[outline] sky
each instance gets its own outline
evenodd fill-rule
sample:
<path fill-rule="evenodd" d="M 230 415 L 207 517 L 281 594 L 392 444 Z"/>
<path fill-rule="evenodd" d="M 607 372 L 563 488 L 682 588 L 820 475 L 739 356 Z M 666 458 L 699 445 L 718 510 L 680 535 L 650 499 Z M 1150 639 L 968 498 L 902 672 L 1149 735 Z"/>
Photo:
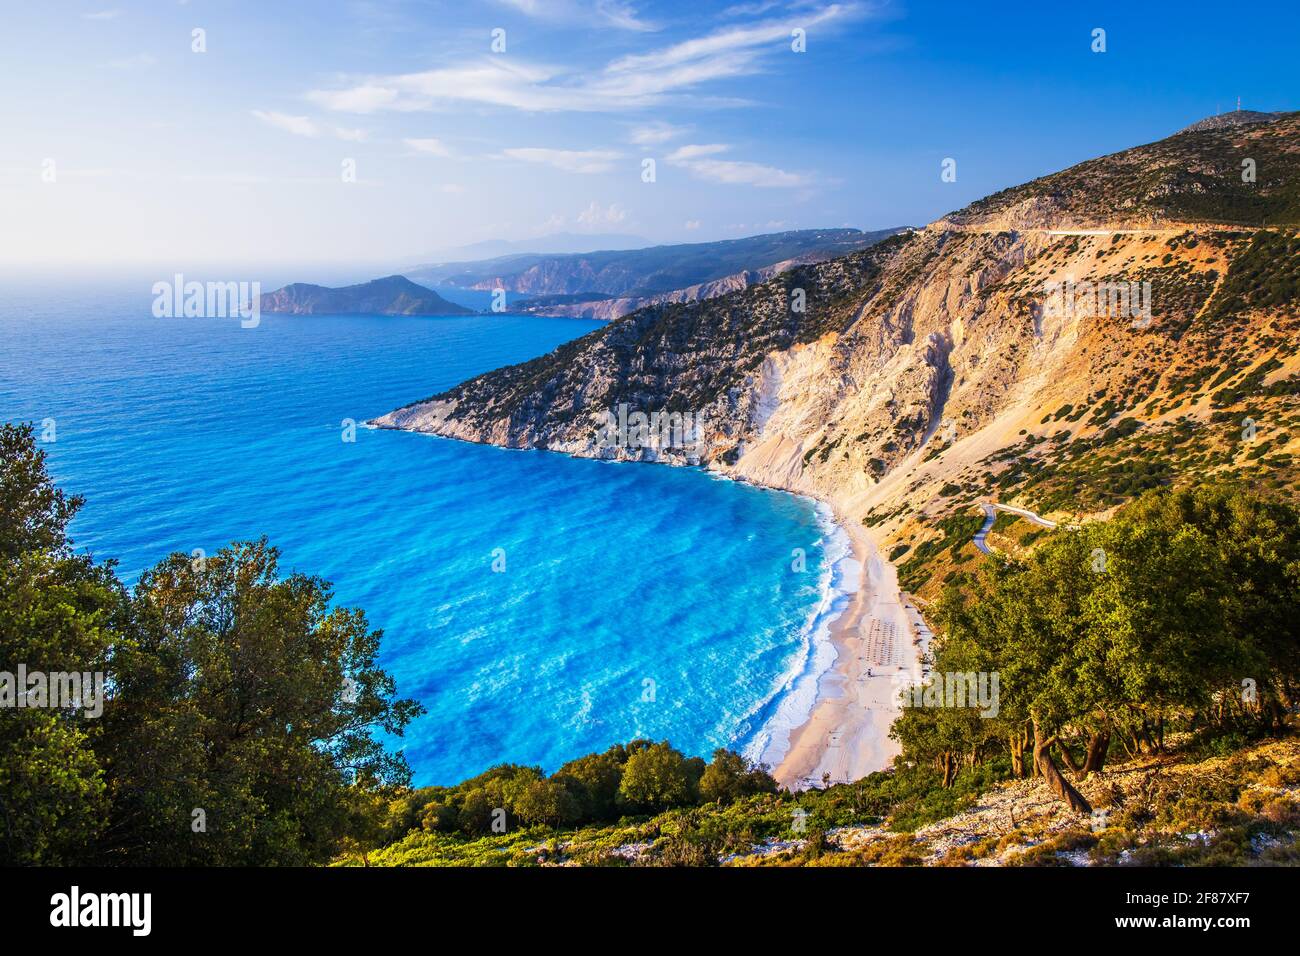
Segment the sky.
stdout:
<path fill-rule="evenodd" d="M 1291 0 L 1225 7 L 1220 3 L 921 2 L 917 0 L 638 2 L 631 0 L 43 0 L 4 0 L 0 22 L 0 266 L 284 262 L 417 263 L 483 240 L 535 241 L 559 233 L 632 236 L 653 243 L 708 241 L 797 228 L 919 226 L 975 199 L 1088 158 L 1164 137 L 1198 118 L 1232 108 L 1288 110 L 1300 107 L 1295 72 L 1300 35 L 1300 6 Z M 955 159 L 955 182 L 940 176 L 945 159 Z"/>

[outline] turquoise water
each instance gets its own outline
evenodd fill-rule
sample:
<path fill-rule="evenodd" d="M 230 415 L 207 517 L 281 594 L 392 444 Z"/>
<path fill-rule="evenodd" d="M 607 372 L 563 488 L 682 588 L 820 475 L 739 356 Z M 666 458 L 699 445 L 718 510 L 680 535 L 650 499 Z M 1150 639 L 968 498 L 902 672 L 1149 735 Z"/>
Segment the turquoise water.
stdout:
<path fill-rule="evenodd" d="M 56 441 L 46 445 L 58 482 L 88 499 L 73 528 L 77 544 L 102 559 L 116 558 L 128 583 L 169 551 L 215 550 L 234 540 L 267 535 L 283 552 L 283 568 L 320 575 L 333 582 L 337 604 L 362 607 L 384 633 L 382 662 L 397 678 L 399 693 L 422 700 L 429 712 L 410 727 L 403 743 L 418 784 L 452 783 L 504 760 L 553 767 L 569 758 L 638 736 L 667 738 L 687 752 L 704 755 L 717 746 L 750 747 L 777 709 L 781 692 L 812 665 L 813 618 L 830 580 L 825 521 L 806 500 L 663 466 L 602 463 L 358 427 L 353 444 L 341 440 L 343 419 L 362 421 L 491 368 L 531 358 L 598 325 L 590 321 L 509 316 L 438 318 L 264 316 L 256 330 L 227 319 L 155 319 L 147 280 L 129 287 L 83 284 L 31 289 L 8 282 L 0 295 L 0 419 L 55 421 Z M 808 552 L 808 572 L 792 573 L 791 551 Z M 504 552 L 505 571 L 493 572 L 493 555 Z"/>

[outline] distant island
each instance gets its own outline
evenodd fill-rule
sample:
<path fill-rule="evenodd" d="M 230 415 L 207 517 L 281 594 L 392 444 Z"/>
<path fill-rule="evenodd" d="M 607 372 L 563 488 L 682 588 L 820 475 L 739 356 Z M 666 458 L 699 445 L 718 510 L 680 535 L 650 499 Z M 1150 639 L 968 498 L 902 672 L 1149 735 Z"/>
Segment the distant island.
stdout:
<path fill-rule="evenodd" d="M 475 314 L 474 310 L 450 302 L 431 290 L 399 274 L 337 289 L 306 283 L 293 283 L 273 292 L 261 295 L 260 306 L 263 313 L 314 314 L 368 314 L 416 316 L 421 315 L 464 315 Z"/>

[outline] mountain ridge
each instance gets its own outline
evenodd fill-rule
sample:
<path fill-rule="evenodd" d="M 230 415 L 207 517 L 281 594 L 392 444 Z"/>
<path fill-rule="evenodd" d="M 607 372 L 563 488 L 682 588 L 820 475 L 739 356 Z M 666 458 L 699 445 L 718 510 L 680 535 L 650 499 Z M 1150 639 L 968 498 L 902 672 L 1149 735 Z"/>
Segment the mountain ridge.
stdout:
<path fill-rule="evenodd" d="M 1239 109 L 1206 117 L 1184 128 L 1178 132 L 1192 132 L 1251 124 L 1261 122 L 1270 122 L 1284 115 L 1280 112 L 1265 112 Z"/>
<path fill-rule="evenodd" d="M 590 293 L 640 299 L 720 280 L 747 271 L 757 271 L 785 261 L 818 261 L 865 247 L 904 228 L 898 227 L 870 232 L 853 229 L 817 229 L 788 231 L 713 242 L 665 244 L 630 250 L 600 250 L 588 253 L 549 255 L 514 254 L 499 259 L 473 263 L 455 263 L 409 269 L 410 274 L 434 283 L 484 290 L 497 288 L 533 295 L 567 295 Z"/>
<path fill-rule="evenodd" d="M 756 269 L 748 270 L 679 289 L 642 296 L 616 296 L 586 293 L 567 296 L 530 298 L 521 305 L 521 310 L 532 314 L 613 320 L 648 306 L 673 303 L 680 304 L 718 297 L 762 282 L 799 265 L 812 264 L 822 260 L 818 253 L 811 253 Z M 549 299 L 567 300 L 553 302 Z M 898 234 L 891 230 L 889 235 Z"/>
<path fill-rule="evenodd" d="M 1277 113 L 1267 122 L 1196 129 L 1199 124 L 1160 140 L 1080 162 L 1068 168 L 989 195 L 943 217 L 930 226 L 1011 229 L 1179 229 L 1194 225 L 1263 226 L 1270 222 L 1300 225 L 1300 188 L 1294 174 L 1300 159 L 1300 140 L 1297 136 L 1299 112 Z M 1253 179 L 1246 181 L 1244 162 L 1250 160 Z"/>

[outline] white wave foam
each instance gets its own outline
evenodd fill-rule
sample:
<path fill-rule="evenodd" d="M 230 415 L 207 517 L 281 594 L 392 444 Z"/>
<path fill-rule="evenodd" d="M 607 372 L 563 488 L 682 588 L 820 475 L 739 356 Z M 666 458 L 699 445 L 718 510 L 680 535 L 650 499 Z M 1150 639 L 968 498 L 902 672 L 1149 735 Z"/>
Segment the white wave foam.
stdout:
<path fill-rule="evenodd" d="M 820 679 L 834 666 L 839 654 L 830 638 L 830 626 L 846 609 L 859 586 L 861 566 L 854 554 L 848 534 L 836 521 L 829 505 L 819 501 L 816 505 L 817 521 L 822 528 L 826 566 L 819 583 L 821 598 L 800 631 L 801 645 L 787 669 L 777 680 L 772 691 L 746 716 L 751 717 L 766 710 L 771 714 L 742 751 L 748 759 L 776 767 L 789 749 L 791 733 L 810 718 L 817 699 Z"/>

